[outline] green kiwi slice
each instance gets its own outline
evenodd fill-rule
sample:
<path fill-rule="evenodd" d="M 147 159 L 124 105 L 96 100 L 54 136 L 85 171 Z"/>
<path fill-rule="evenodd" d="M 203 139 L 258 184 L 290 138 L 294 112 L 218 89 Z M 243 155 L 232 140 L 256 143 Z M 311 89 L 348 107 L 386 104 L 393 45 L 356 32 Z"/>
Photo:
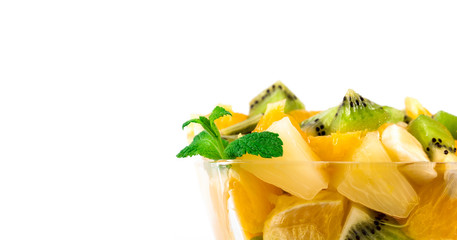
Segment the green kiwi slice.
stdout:
<path fill-rule="evenodd" d="M 250 239 L 251 240 L 263 240 L 263 236 L 256 236 Z"/>
<path fill-rule="evenodd" d="M 250 103 L 250 109 L 249 116 L 246 120 L 221 130 L 221 135 L 228 140 L 234 139 L 238 138 L 238 134 L 245 134 L 249 133 L 254 130 L 256 126 L 265 112 L 268 104 L 272 103 L 286 99 L 285 107 L 284 112 L 286 113 L 294 110 L 301 109 L 305 109 L 304 105 L 281 81 L 277 81 L 277 82 L 257 95 Z"/>
<path fill-rule="evenodd" d="M 330 125 L 334 118 L 336 113 L 338 110 L 338 106 L 336 106 L 319 113 L 308 119 L 304 121 L 300 124 L 301 129 L 309 136 L 323 136 L 329 133 L 330 133 L 329 128 Z"/>
<path fill-rule="evenodd" d="M 264 114 L 257 114 L 257 115 L 250 117 L 247 119 L 243 121 L 228 127 L 220 130 L 222 136 L 230 136 L 234 135 L 236 136 L 241 133 L 241 134 L 245 134 L 249 133 L 253 130 L 254 130 L 256 126 L 260 120 L 263 115 Z"/>
<path fill-rule="evenodd" d="M 444 125 L 428 116 L 424 115 L 421 115 L 409 123 L 408 127 L 408 131 L 421 143 L 424 149 L 429 156 L 432 162 L 443 162 L 447 155 L 451 154 L 455 154 L 456 151 L 454 139 L 448 129 Z"/>
<path fill-rule="evenodd" d="M 387 106 L 383 106 L 382 108 L 387 111 L 390 115 L 390 116 L 387 122 L 392 123 L 396 123 L 400 122 L 407 121 L 407 117 L 404 111 L 402 111 L 393 107 Z"/>
<path fill-rule="evenodd" d="M 337 111 L 334 119 L 330 125 L 330 132 L 347 132 L 365 130 L 369 130 L 369 131 L 378 129 L 381 125 L 389 121 L 392 115 L 382 107 L 371 101 L 363 97 L 351 89 L 349 89 L 344 97 L 342 102 Z"/>
<path fill-rule="evenodd" d="M 412 238 L 408 237 L 400 228 L 402 227 L 396 222 L 396 220 L 382 213 L 376 212 L 360 205 L 353 204 L 349 212 L 340 237 L 340 240 L 360 240 L 377 239 L 381 240 L 384 239 L 409 240 Z"/>
<path fill-rule="evenodd" d="M 280 81 L 278 81 L 271 86 L 263 91 L 250 101 L 250 108 L 249 117 L 257 115 L 261 113 L 265 113 L 266 108 L 269 103 L 273 103 L 281 100 L 286 99 L 285 108 L 285 113 L 294 110 L 301 109 L 305 108 L 304 104 Z"/>
<path fill-rule="evenodd" d="M 454 139 L 457 139 L 457 116 L 451 114 L 444 111 L 438 111 L 433 117 L 434 119 L 444 125 L 449 131 L 452 135 Z"/>

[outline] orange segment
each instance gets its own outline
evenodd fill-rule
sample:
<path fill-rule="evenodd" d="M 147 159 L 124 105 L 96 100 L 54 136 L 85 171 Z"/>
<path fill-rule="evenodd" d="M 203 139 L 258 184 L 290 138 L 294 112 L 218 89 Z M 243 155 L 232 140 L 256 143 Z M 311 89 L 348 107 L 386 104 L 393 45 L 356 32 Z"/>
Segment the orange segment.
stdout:
<path fill-rule="evenodd" d="M 228 115 L 222 117 L 215 120 L 214 122 L 218 128 L 218 129 L 222 129 L 226 128 L 235 124 L 243 121 L 247 119 L 248 117 L 247 115 L 240 113 L 236 113 L 232 110 L 231 106 L 227 105 L 218 105 L 222 107 L 223 107 L 232 114 L 232 116 Z"/>
<path fill-rule="evenodd" d="M 449 194 L 447 187 L 441 176 L 439 176 L 431 183 L 421 188 L 418 192 L 420 198 L 420 202 L 418 206 L 411 214 L 408 220 L 406 231 L 410 236 L 417 240 L 446 239 L 457 239 L 457 199 L 452 198 Z"/>
<path fill-rule="evenodd" d="M 342 227 L 347 199 L 337 193 L 323 190 L 312 200 L 306 200 L 293 196 L 283 195 L 279 197 L 276 206 L 265 223 L 263 239 L 267 240 L 272 239 L 316 240 L 325 239 L 338 239 Z"/>
<path fill-rule="evenodd" d="M 232 166 L 229 173 L 230 176 L 229 181 L 229 190 L 230 200 L 231 200 L 239 222 L 248 240 L 249 239 L 262 233 L 265 220 L 274 207 L 276 200 L 283 192 L 281 189 L 262 181 L 250 173 L 236 166 Z"/>
<path fill-rule="evenodd" d="M 253 132 L 260 132 L 264 131 L 269 127 L 270 127 L 272 123 L 282 119 L 288 115 L 284 113 L 285 104 L 285 100 L 284 100 L 269 104 L 268 103 L 267 108 L 265 114 L 260 120 Z"/>
<path fill-rule="evenodd" d="M 263 115 L 253 132 L 261 132 L 267 130 L 272 124 L 273 123 L 282 119 L 285 117 L 289 117 L 290 120 L 292 124 L 302 135 L 302 137 L 306 137 L 305 136 L 298 123 L 294 118 L 289 115 L 284 113 L 284 110 L 286 99 L 273 103 L 267 105 L 267 109 L 264 116 Z"/>
<path fill-rule="evenodd" d="M 314 152 L 319 156 L 321 160 L 326 161 L 344 161 L 346 157 L 351 155 L 354 150 L 359 147 L 366 132 L 358 131 L 357 132 L 337 133 L 333 133 L 329 135 L 323 136 L 308 136 L 308 142 Z"/>
<path fill-rule="evenodd" d="M 309 111 L 302 109 L 298 110 L 294 110 L 289 112 L 288 114 L 292 117 L 299 123 L 300 123 L 309 118 L 320 112 L 318 111 Z"/>

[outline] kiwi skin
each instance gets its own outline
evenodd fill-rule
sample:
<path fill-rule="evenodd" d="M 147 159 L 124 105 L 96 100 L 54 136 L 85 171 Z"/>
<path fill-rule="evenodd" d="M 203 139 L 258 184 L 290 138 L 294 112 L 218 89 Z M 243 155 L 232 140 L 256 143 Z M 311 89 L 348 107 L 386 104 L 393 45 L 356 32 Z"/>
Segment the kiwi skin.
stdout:
<path fill-rule="evenodd" d="M 286 102 L 284 112 L 286 113 L 292 111 L 292 110 L 305 109 L 304 104 L 298 99 L 296 95 L 291 92 L 281 81 L 277 81 L 271 86 L 263 91 L 250 101 L 250 108 L 249 117 L 257 115 L 261 113 L 265 113 L 268 103 L 273 103 L 281 100 L 286 99 Z"/>
<path fill-rule="evenodd" d="M 445 126 L 449 131 L 452 134 L 453 138 L 457 140 L 457 116 L 456 116 L 444 111 L 438 111 L 433 117 L 433 118 Z"/>
<path fill-rule="evenodd" d="M 235 124 L 226 128 L 220 130 L 221 134 L 224 135 L 232 135 L 245 134 L 249 133 L 253 130 L 254 130 L 256 126 L 260 120 L 263 115 L 264 114 L 257 114 L 257 115 L 250 117 L 247 119 L 241 122 Z"/>

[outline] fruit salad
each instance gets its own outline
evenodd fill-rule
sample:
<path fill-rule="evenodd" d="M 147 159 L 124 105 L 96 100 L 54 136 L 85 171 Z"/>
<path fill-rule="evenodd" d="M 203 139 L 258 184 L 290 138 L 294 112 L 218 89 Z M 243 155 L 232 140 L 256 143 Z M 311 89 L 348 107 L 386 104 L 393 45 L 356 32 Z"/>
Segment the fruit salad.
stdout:
<path fill-rule="evenodd" d="M 289 239 L 328 239 L 333 240 L 368 239 L 457 239 L 457 116 L 445 111 L 430 113 L 417 99 L 406 97 L 404 110 L 378 104 L 349 89 L 337 105 L 321 111 L 309 111 L 293 92 L 282 83 L 278 81 L 257 95 L 250 103 L 250 112 L 246 114 L 234 112 L 229 105 L 219 105 L 209 114 L 196 117 L 184 123 L 182 127 L 187 129 L 190 143 L 179 152 L 177 157 L 181 158 L 199 155 L 203 158 L 198 161 L 200 176 L 210 211 L 217 239 L 246 239 L 250 240 Z"/>

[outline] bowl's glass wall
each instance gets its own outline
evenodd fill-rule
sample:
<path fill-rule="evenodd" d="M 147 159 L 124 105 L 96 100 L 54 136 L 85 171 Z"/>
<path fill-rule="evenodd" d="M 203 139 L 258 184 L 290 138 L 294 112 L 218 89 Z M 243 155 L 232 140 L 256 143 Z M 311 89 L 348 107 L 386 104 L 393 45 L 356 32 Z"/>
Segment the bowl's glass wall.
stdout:
<path fill-rule="evenodd" d="M 328 184 L 326 191 L 340 192 L 339 186 L 352 174 L 369 171 L 360 182 L 363 189 L 365 184 L 392 184 L 393 193 L 398 184 L 394 178 L 401 177 L 417 195 L 417 206 L 411 207 L 411 211 L 403 217 L 394 216 L 403 226 L 409 226 L 410 216 L 418 214 L 418 209 L 423 206 L 430 196 L 434 196 L 435 203 L 428 203 L 431 209 L 438 209 L 448 216 L 453 216 L 457 219 L 457 198 L 457 163 L 430 163 L 426 162 L 420 163 L 366 163 L 334 162 L 282 162 L 270 160 L 245 162 L 236 160 L 218 161 L 211 161 L 206 159 L 198 162 L 197 167 L 204 196 L 208 209 L 216 239 L 247 239 L 238 221 L 233 220 L 236 216 L 236 210 L 229 200 L 230 196 L 230 172 L 239 169 L 267 168 L 288 169 L 313 168 L 322 173 Z M 418 239 L 432 239 L 433 235 L 427 235 L 427 231 L 441 229 L 448 220 L 447 236 L 451 239 L 457 239 L 457 226 L 452 224 L 457 222 L 452 219 L 447 219 L 443 216 L 444 220 L 429 219 L 439 227 L 422 227 L 413 230 L 418 232 L 413 238 Z M 299 176 L 293 176 L 298 183 L 302 180 Z M 431 206 L 434 204 L 446 204 L 446 206 Z M 349 206 L 353 200 L 348 199 Z M 390 176 L 391 172 L 397 174 Z M 341 233 L 335 233 L 336 237 Z M 283 193 L 289 195 L 287 191 Z M 411 231 L 411 228 L 405 230 Z"/>

